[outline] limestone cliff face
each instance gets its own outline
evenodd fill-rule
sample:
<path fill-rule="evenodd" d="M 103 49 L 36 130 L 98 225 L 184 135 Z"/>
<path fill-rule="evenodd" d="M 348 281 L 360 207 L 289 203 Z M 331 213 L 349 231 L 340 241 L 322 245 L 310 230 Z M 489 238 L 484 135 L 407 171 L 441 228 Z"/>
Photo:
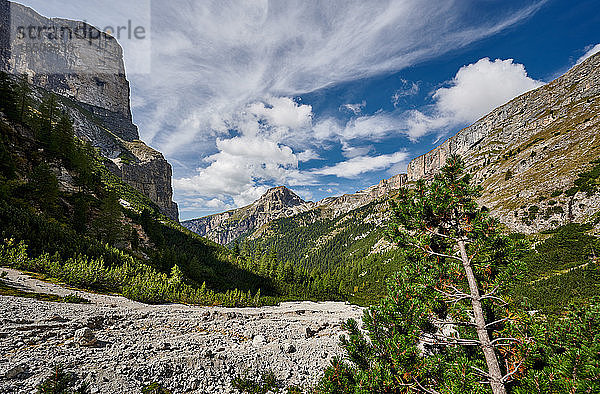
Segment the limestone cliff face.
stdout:
<path fill-rule="evenodd" d="M 398 174 L 391 178 L 382 180 L 378 184 L 352 194 L 347 194 L 336 197 L 329 197 L 317 202 L 315 205 L 316 208 L 320 208 L 323 216 L 332 217 L 336 217 L 368 204 L 387 195 L 394 190 L 401 189 L 407 182 L 407 178 L 406 174 Z"/>
<path fill-rule="evenodd" d="M 480 200 L 503 222 L 514 230 L 530 233 L 572 221 L 584 221 L 600 209 L 600 196 L 596 194 L 590 196 L 580 192 L 571 196 L 560 193 L 572 187 L 579 174 L 590 169 L 593 161 L 600 157 L 600 55 L 595 55 L 551 83 L 519 96 L 458 133 L 430 152 L 415 159 L 408 166 L 407 173 L 409 181 L 430 177 L 441 168 L 450 154 L 460 154 L 465 160 L 476 181 L 483 185 L 485 192 Z"/>
<path fill-rule="evenodd" d="M 401 187 L 406 184 L 406 174 L 400 174 L 389 179 L 383 180 L 377 185 L 372 186 L 365 190 L 336 197 L 329 197 L 317 202 L 308 202 L 304 201 L 290 190 L 283 186 L 271 189 L 255 202 L 249 206 L 197 219 L 181 222 L 185 227 L 218 243 L 227 244 L 244 234 L 254 238 L 261 235 L 263 229 L 273 220 L 294 216 L 299 213 L 313 211 L 315 218 L 327 217 L 334 218 L 370 203 Z"/>
<path fill-rule="evenodd" d="M 0 0 L 0 9 L 5 12 L 0 20 L 0 42 L 8 41 L 11 45 L 2 52 L 2 70 L 14 74 L 27 75 L 32 84 L 43 89 L 35 92 L 38 100 L 42 100 L 45 90 L 59 94 L 59 106 L 68 113 L 73 122 L 76 135 L 98 148 L 103 156 L 109 160 L 109 169 L 156 204 L 167 217 L 178 221 L 178 207 L 172 200 L 171 167 L 162 154 L 140 142 L 137 126 L 133 124 L 130 107 L 130 86 L 125 74 L 122 48 L 115 39 L 82 22 L 59 19 L 47 19 L 30 8 L 18 4 Z M 77 39 L 76 32 L 83 32 L 94 39 Z M 33 39 L 30 35 L 29 27 L 34 27 Z M 40 35 L 37 31 L 38 27 L 44 29 Z M 71 40 L 66 38 L 72 32 Z"/>
<path fill-rule="evenodd" d="M 171 219 L 178 221 L 178 207 L 176 203 L 172 201 L 172 188 L 171 184 L 172 170 L 171 165 L 166 161 L 161 153 L 149 147 L 140 141 L 124 142 L 128 152 L 134 155 L 123 160 L 122 156 L 112 160 L 116 167 L 113 171 L 124 181 L 142 193 L 159 206 L 164 214 Z"/>
<path fill-rule="evenodd" d="M 245 207 L 197 219 L 181 222 L 185 227 L 220 244 L 227 244 L 244 234 L 255 230 L 275 219 L 291 216 L 305 209 L 306 202 L 286 187 L 281 186 L 269 190 L 254 203 Z"/>
<path fill-rule="evenodd" d="M 122 48 L 114 38 L 83 22 L 55 18 L 51 19 L 43 17 L 30 8 L 14 3 L 10 3 L 10 57 L 8 61 L 8 71 L 17 74 L 27 74 L 36 85 L 90 106 L 93 111 L 95 107 L 109 111 L 123 120 L 131 122 L 131 114 L 129 102 L 129 84 L 125 76 Z M 129 135 L 120 136 L 126 139 L 136 139 L 138 134 L 131 129 Z"/>

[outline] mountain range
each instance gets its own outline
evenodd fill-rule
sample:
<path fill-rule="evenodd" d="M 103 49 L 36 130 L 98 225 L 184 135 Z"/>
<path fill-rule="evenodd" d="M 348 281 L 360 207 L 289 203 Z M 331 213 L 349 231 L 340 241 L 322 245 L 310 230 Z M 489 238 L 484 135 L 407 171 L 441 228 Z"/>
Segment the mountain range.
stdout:
<path fill-rule="evenodd" d="M 600 208 L 600 195 L 594 192 L 598 183 L 598 165 L 596 161 L 600 155 L 599 125 L 600 89 L 600 55 L 595 55 L 548 84 L 517 97 L 456 134 L 431 151 L 412 160 L 408 165 L 406 174 L 399 174 L 363 191 L 338 197 L 329 197 L 315 203 L 303 201 L 291 191 L 283 187 L 272 189 L 251 205 L 222 213 L 182 222 L 186 228 L 224 245 L 247 237 L 251 239 L 260 237 L 274 220 L 293 217 L 306 218 L 300 213 L 313 212 L 315 218 L 335 218 L 375 201 L 391 197 L 393 191 L 422 179 L 429 179 L 441 168 L 450 154 L 462 155 L 475 181 L 483 187 L 484 193 L 480 200 L 509 230 L 532 234 L 572 222 L 584 222 L 597 215 Z"/>

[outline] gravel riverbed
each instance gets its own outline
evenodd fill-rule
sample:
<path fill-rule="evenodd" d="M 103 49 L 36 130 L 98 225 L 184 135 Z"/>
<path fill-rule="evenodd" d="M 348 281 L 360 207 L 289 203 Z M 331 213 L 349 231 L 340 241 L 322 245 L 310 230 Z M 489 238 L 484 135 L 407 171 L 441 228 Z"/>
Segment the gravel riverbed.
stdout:
<path fill-rule="evenodd" d="M 155 306 L 138 303 L 119 296 L 102 295 L 73 290 L 34 279 L 18 271 L 0 268 L 8 274 L 2 280 L 6 283 L 28 291 L 61 295 L 77 294 L 90 300 L 91 304 L 72 304 L 48 302 L 25 298 L 0 296 L 0 393 L 36 393 L 36 387 L 58 364 L 90 383 L 92 393 L 139 393 L 144 385 L 156 381 L 176 393 L 235 393 L 230 382 L 236 375 L 270 369 L 287 385 L 309 386 L 315 383 L 332 357 L 342 354 L 338 345 L 342 322 L 349 318 L 361 319 L 363 308 L 339 302 L 290 302 L 275 306 L 256 308 L 230 308 L 189 306 L 176 304 Z"/>

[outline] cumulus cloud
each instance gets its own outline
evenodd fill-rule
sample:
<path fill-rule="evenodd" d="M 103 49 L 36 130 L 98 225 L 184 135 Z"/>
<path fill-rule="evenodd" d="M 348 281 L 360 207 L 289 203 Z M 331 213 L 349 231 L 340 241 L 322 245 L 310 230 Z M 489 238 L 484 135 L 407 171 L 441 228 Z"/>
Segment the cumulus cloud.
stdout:
<path fill-rule="evenodd" d="M 221 201 L 231 198 L 237 206 L 244 205 L 259 197 L 267 190 L 266 184 L 306 185 L 314 182 L 310 176 L 302 173 L 298 169 L 299 160 L 290 147 L 278 143 L 264 138 L 252 136 L 239 136 L 229 139 L 217 139 L 217 145 L 219 152 L 204 159 L 210 165 L 198 169 L 195 175 L 174 180 L 174 185 L 180 193 L 185 195 L 209 197 L 217 196 Z"/>
<path fill-rule="evenodd" d="M 588 58 L 594 55 L 595 54 L 600 52 L 600 44 L 595 44 L 597 45 L 590 46 L 586 49 L 586 53 L 577 60 L 576 64 L 580 64 L 581 63 Z"/>
<path fill-rule="evenodd" d="M 416 139 L 431 131 L 450 126 L 472 123 L 495 108 L 509 101 L 518 95 L 541 86 L 543 82 L 532 79 L 528 76 L 524 65 L 516 63 L 511 59 L 502 60 L 498 59 L 492 61 L 488 58 L 483 58 L 475 63 L 461 67 L 453 79 L 449 82 L 449 86 L 440 88 L 433 94 L 435 104 L 428 114 L 418 110 L 408 111 L 405 115 L 405 131 L 411 138 Z"/>
<path fill-rule="evenodd" d="M 444 114 L 449 114 L 458 122 L 471 122 L 486 114 L 492 109 L 507 102 L 518 95 L 541 86 L 542 82 L 534 80 L 527 75 L 524 65 L 516 63 L 511 59 L 504 60 L 498 59 L 492 61 L 488 58 L 482 58 L 478 62 L 462 67 L 451 82 L 451 87 L 437 89 L 433 97 L 437 102 L 437 109 Z"/>
<path fill-rule="evenodd" d="M 151 76 L 135 75 L 132 80 L 134 94 L 147 98 L 147 105 L 136 109 L 135 117 L 143 137 L 170 157 L 188 152 L 210 153 L 214 148 L 215 131 L 221 132 L 224 126 L 223 119 L 235 118 L 250 103 L 264 100 L 267 96 L 290 97 L 338 83 L 401 69 L 494 34 L 526 18 L 536 12 L 542 2 L 531 0 L 518 9 L 495 10 L 484 18 L 471 19 L 468 4 L 459 5 L 450 0 L 440 2 L 389 0 L 344 2 L 343 8 L 328 0 L 313 2 L 296 1 L 230 2 L 212 1 L 194 2 L 175 0 L 168 2 L 153 2 L 153 67 Z M 188 38 L 180 40 L 176 37 L 182 33 Z"/>
<path fill-rule="evenodd" d="M 346 161 L 341 162 L 331 166 L 326 167 L 313 171 L 314 174 L 323 175 L 333 175 L 342 178 L 353 178 L 361 174 L 379 170 L 387 169 L 393 165 L 407 160 L 408 156 L 407 152 L 397 152 L 393 154 L 374 156 L 361 156 L 352 158 Z"/>
<path fill-rule="evenodd" d="M 183 201 L 187 203 L 189 197 L 203 196 L 206 207 L 230 206 L 232 201 L 235 206 L 246 205 L 262 195 L 270 185 L 312 185 L 315 181 L 311 175 L 302 173 L 299 169 L 299 163 L 322 158 L 312 149 L 299 149 L 298 146 L 305 146 L 312 126 L 312 106 L 300 104 L 290 98 L 269 96 L 263 100 L 250 103 L 233 116 L 213 116 L 214 130 L 220 130 L 216 139 L 216 152 L 202 159 L 206 166 L 199 167 L 195 174 L 173 180 L 176 190 L 183 195 Z M 295 145 L 295 149 L 284 141 L 290 141 Z M 231 136 L 229 131 L 233 131 L 235 135 Z"/>

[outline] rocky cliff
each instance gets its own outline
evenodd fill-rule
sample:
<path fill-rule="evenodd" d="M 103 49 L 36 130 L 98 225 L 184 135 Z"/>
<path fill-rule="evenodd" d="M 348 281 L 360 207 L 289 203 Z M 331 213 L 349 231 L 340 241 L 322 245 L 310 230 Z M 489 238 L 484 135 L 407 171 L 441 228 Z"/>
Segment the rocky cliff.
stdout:
<path fill-rule="evenodd" d="M 398 174 L 388 179 L 384 179 L 377 184 L 366 189 L 352 194 L 347 194 L 336 197 L 329 197 L 319 201 L 315 205 L 316 208 L 320 208 L 325 217 L 333 218 L 346 213 L 370 203 L 389 194 L 391 191 L 399 189 L 407 183 L 407 178 L 406 174 Z"/>
<path fill-rule="evenodd" d="M 222 213 L 182 222 L 183 226 L 220 244 L 227 244 L 239 237 L 255 230 L 275 219 L 292 216 L 309 208 L 311 203 L 307 203 L 286 187 L 280 186 L 269 190 L 251 205 Z"/>
<path fill-rule="evenodd" d="M 47 19 L 30 8 L 21 5 L 0 0 L 0 8 L 8 13 L 3 14 L 0 39 L 10 42 L 10 47 L 2 53 L 2 70 L 16 75 L 26 75 L 32 84 L 44 90 L 34 92 L 39 100 L 43 99 L 44 91 L 50 91 L 59 95 L 59 106 L 73 118 L 75 133 L 98 149 L 109 161 L 109 168 L 127 183 L 148 197 L 161 208 L 162 212 L 171 219 L 178 220 L 178 207 L 172 200 L 171 167 L 160 152 L 155 151 L 139 140 L 138 129 L 132 122 L 130 106 L 130 87 L 125 75 L 122 48 L 114 38 L 85 23 L 61 19 Z"/>
<path fill-rule="evenodd" d="M 461 131 L 430 152 L 415 159 L 409 164 L 407 169 L 409 181 L 430 177 L 443 165 L 449 154 L 461 154 L 475 178 L 484 187 L 485 193 L 480 200 L 503 222 L 514 230 L 532 233 L 572 221 L 581 222 L 589 219 L 600 210 L 600 196 L 596 193 L 586 193 L 572 187 L 580 175 L 594 167 L 593 161 L 600 157 L 600 55 L 594 55 L 559 78 L 546 85 L 517 97 Z"/>
<path fill-rule="evenodd" d="M 10 57 L 8 61 L 8 71 L 17 74 L 28 74 L 35 84 L 61 95 L 68 97 L 85 104 L 112 112 L 105 116 L 112 116 L 131 121 L 131 114 L 129 102 L 129 84 L 125 76 L 122 48 L 114 38 L 83 22 L 56 18 L 50 19 L 43 17 L 30 8 L 16 3 L 10 3 Z M 128 134 L 121 135 L 124 139 L 137 139 L 137 132 L 132 127 Z"/>
<path fill-rule="evenodd" d="M 241 236 L 246 235 L 253 237 L 260 235 L 264 227 L 274 220 L 290 217 L 300 213 L 312 211 L 316 213 L 315 218 L 334 218 L 370 203 L 403 186 L 407 179 L 405 174 L 400 174 L 389 179 L 383 180 L 378 184 L 361 191 L 336 197 L 329 197 L 317 202 L 308 202 L 304 201 L 290 190 L 283 186 L 271 189 L 255 202 L 249 206 L 197 219 L 189 220 L 181 223 L 187 228 L 218 243 L 227 244 Z"/>

